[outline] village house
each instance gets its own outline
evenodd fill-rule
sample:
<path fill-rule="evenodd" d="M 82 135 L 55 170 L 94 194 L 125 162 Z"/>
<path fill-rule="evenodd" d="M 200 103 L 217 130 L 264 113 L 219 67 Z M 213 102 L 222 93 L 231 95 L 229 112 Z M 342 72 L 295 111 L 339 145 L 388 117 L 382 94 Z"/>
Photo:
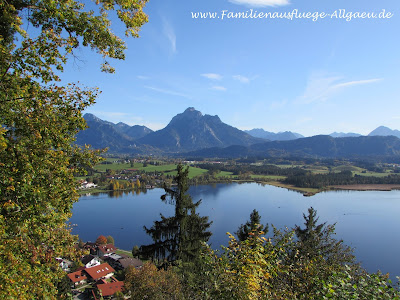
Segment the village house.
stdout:
<path fill-rule="evenodd" d="M 86 268 L 89 268 L 100 265 L 101 263 L 99 258 L 95 256 L 91 255 L 85 255 L 85 256 L 81 258 L 81 262 L 85 265 Z"/>
<path fill-rule="evenodd" d="M 85 272 L 84 269 L 82 269 L 77 271 L 76 271 L 72 273 L 68 274 L 67 275 L 72 282 L 75 287 L 81 284 L 83 284 L 87 282 L 87 277 Z"/>
<path fill-rule="evenodd" d="M 114 281 L 114 282 L 103 284 L 97 284 L 97 287 L 101 293 L 102 296 L 105 297 L 114 295 L 117 291 L 122 291 L 124 284 L 124 282 L 122 281 Z"/>
<path fill-rule="evenodd" d="M 138 259 L 125 256 L 123 256 L 116 254 L 113 254 L 106 256 L 105 259 L 111 266 L 117 270 L 120 270 L 128 268 L 130 266 L 132 266 L 138 269 L 142 267 L 143 266 L 143 262 L 142 261 Z"/>
<path fill-rule="evenodd" d="M 85 271 L 90 277 L 93 281 L 96 281 L 102 279 L 107 279 L 114 275 L 115 270 L 107 263 L 104 263 L 90 268 L 86 268 Z"/>
<path fill-rule="evenodd" d="M 86 189 L 93 188 L 97 187 L 97 185 L 91 182 L 83 181 L 81 184 L 80 189 Z"/>
<path fill-rule="evenodd" d="M 125 257 L 127 258 L 123 258 L 118 261 L 122 268 L 123 269 L 125 269 L 131 266 L 137 269 L 139 269 L 143 267 L 143 262 L 140 260 L 135 258 Z"/>
<path fill-rule="evenodd" d="M 116 247 L 112 244 L 108 244 L 104 245 L 101 245 L 97 246 L 97 255 L 100 257 L 114 253 L 115 253 L 116 249 Z"/>

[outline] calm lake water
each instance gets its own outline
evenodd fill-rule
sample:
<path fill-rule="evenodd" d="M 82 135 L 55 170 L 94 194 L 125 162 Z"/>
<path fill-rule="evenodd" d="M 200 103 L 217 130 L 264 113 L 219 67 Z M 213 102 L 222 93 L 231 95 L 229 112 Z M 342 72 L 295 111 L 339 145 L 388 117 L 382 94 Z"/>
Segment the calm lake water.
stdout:
<path fill-rule="evenodd" d="M 209 242 L 214 249 L 219 249 L 219 245 L 228 243 L 226 232 L 234 233 L 241 224 L 246 222 L 253 209 L 257 209 L 262 217 L 261 222 L 272 224 L 279 228 L 290 227 L 304 224 L 303 215 L 311 205 L 317 210 L 320 222 L 336 223 L 336 236 L 355 249 L 356 257 L 369 272 L 380 270 L 385 273 L 390 272 L 393 279 L 395 275 L 400 275 L 400 191 L 383 192 L 373 191 L 364 192 L 354 191 L 324 192 L 311 197 L 305 197 L 299 193 L 271 186 L 264 186 L 254 183 L 239 184 L 238 183 L 195 186 L 191 187 L 189 191 L 194 201 L 203 199 L 198 211 L 201 215 L 207 215 L 212 222 L 211 230 L 213 234 Z M 173 214 L 173 206 L 162 202 L 159 197 L 164 193 L 163 189 L 154 189 L 140 194 L 125 193 L 119 196 L 105 193 L 93 195 L 81 196 L 79 202 L 75 203 L 73 209 L 73 216 L 70 220 L 71 224 L 77 224 L 73 229 L 73 234 L 77 234 L 85 241 L 95 241 L 100 234 L 114 236 L 116 246 L 130 251 L 134 245 L 150 244 L 151 240 L 144 231 L 143 226 L 151 227 L 154 221 L 160 219 L 160 213 L 168 217 Z"/>

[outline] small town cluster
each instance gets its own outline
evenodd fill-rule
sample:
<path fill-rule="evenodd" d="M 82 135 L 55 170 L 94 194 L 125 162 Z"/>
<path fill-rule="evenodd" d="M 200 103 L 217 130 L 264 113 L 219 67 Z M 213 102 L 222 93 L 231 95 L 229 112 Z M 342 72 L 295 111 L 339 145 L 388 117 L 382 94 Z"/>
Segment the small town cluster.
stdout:
<path fill-rule="evenodd" d="M 133 258 L 120 252 L 117 254 L 117 248 L 112 244 L 99 245 L 95 243 L 88 242 L 83 245 L 83 249 L 90 253 L 81 257 L 81 261 L 83 265 L 72 271 L 74 263 L 68 260 L 61 258 L 56 258 L 62 268 L 67 274 L 74 295 L 82 294 L 85 290 L 91 294 L 90 297 L 95 299 L 106 298 L 111 298 L 116 293 L 122 291 L 125 282 L 117 280 L 115 273 L 121 270 L 125 270 L 131 267 L 139 269 L 143 267 L 143 262 L 137 258 Z"/>

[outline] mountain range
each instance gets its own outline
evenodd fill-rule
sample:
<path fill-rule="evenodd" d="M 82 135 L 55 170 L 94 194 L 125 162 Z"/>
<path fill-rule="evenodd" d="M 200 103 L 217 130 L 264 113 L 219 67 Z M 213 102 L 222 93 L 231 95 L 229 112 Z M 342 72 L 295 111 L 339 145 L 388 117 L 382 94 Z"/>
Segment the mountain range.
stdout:
<path fill-rule="evenodd" d="M 255 144 L 248 147 L 240 146 L 232 146 L 224 148 L 213 148 L 195 151 L 187 154 L 187 156 L 194 157 L 212 157 L 227 158 L 250 157 L 302 157 L 325 158 L 363 158 L 367 157 L 400 156 L 400 139 L 394 136 L 366 136 L 354 137 L 334 138 L 328 135 L 318 135 L 314 136 L 287 141 L 273 141 Z"/>
<path fill-rule="evenodd" d="M 277 133 L 266 131 L 260 128 L 256 128 L 258 129 L 246 130 L 244 131 L 254 137 L 256 137 L 266 139 L 272 141 L 279 140 L 277 141 L 292 140 L 304 137 L 304 136 L 298 133 L 294 133 L 290 131 L 281 132 Z"/>
<path fill-rule="evenodd" d="M 288 131 L 276 133 L 266 131 L 262 129 L 255 129 L 243 131 L 222 122 L 218 116 L 204 115 L 191 106 L 183 112 L 173 117 L 166 127 L 155 132 L 144 126 L 135 125 L 131 126 L 121 122 L 115 124 L 101 119 L 91 114 L 83 115 L 89 128 L 77 134 L 76 144 L 80 145 L 89 144 L 94 148 L 109 148 L 109 153 L 140 154 L 178 154 L 186 153 L 191 156 L 212 157 L 272 156 L 293 156 L 344 157 L 373 156 L 391 156 L 400 154 L 400 131 L 381 126 L 371 132 L 367 137 L 354 133 L 339 133 L 335 132 L 329 135 L 322 135 L 304 138 L 301 134 Z"/>

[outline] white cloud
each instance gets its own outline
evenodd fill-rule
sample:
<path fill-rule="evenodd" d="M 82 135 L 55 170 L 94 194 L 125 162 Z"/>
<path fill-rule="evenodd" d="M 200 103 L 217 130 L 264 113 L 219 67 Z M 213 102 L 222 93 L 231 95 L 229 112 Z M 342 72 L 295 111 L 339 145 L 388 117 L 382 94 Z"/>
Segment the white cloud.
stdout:
<path fill-rule="evenodd" d="M 225 87 L 221 86 L 215 86 L 211 87 L 211 89 L 219 91 L 226 91 L 227 89 Z"/>
<path fill-rule="evenodd" d="M 150 79 L 150 77 L 141 75 L 138 75 L 137 78 L 141 80 L 146 80 Z"/>
<path fill-rule="evenodd" d="M 164 18 L 163 19 L 163 32 L 166 37 L 168 40 L 169 41 L 172 53 L 176 53 L 176 35 L 174 30 L 170 23 Z"/>
<path fill-rule="evenodd" d="M 214 73 L 204 73 L 206 74 L 201 74 L 201 76 L 205 77 L 212 80 L 220 80 L 224 77 L 222 75 Z"/>
<path fill-rule="evenodd" d="M 240 81 L 242 83 L 248 83 L 250 82 L 250 78 L 240 75 L 236 75 L 232 76 L 233 78 L 234 79 Z"/>
<path fill-rule="evenodd" d="M 378 78 L 372 79 L 343 82 L 342 77 L 334 76 L 328 76 L 320 74 L 313 74 L 308 81 L 306 89 L 304 93 L 298 100 L 298 102 L 307 104 L 318 101 L 321 102 L 328 100 L 332 95 L 339 91 L 353 86 L 369 84 L 375 83 L 384 79 Z"/>
<path fill-rule="evenodd" d="M 277 6 L 281 6 L 288 5 L 290 4 L 289 0 L 230 0 L 228 1 L 235 4 L 244 5 L 258 7 Z"/>
<path fill-rule="evenodd" d="M 352 81 L 341 83 L 338 84 L 333 87 L 336 88 L 336 89 L 344 87 L 348 87 L 356 85 L 368 84 L 378 82 L 384 80 L 381 78 L 375 78 L 377 79 L 360 80 L 356 81 Z"/>

